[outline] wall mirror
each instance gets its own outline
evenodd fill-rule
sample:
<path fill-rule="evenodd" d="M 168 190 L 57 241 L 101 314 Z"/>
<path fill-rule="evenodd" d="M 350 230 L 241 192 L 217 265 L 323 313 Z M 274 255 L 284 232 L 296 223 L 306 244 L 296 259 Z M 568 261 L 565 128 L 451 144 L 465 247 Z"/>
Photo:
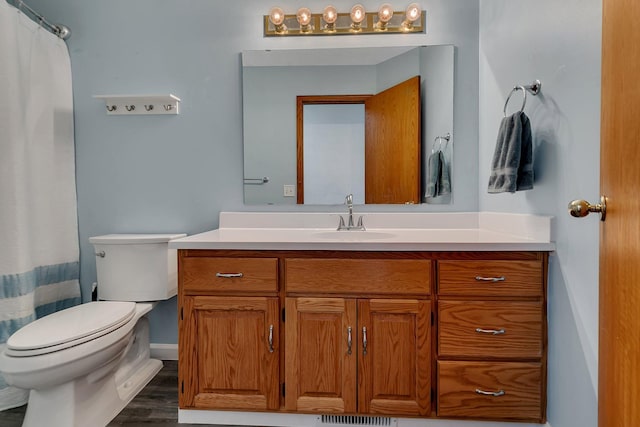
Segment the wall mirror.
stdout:
<path fill-rule="evenodd" d="M 242 52 L 243 73 L 244 200 L 246 204 L 289 204 L 330 205 L 343 204 L 346 194 L 352 193 L 356 204 L 369 203 L 400 204 L 429 202 L 449 203 L 451 195 L 429 198 L 425 196 L 428 160 L 433 150 L 444 147 L 435 143 L 438 137 L 453 132 L 454 47 L 449 45 L 438 46 L 252 51 Z M 416 101 L 407 101 L 378 97 L 407 82 L 417 81 L 418 93 Z M 370 134 L 387 136 L 386 148 L 374 159 L 370 147 Z M 396 113 L 408 102 L 417 102 L 417 117 L 413 119 Z M 366 101 L 368 97 L 382 99 L 374 114 L 367 114 Z M 418 133 L 413 144 L 399 143 L 410 133 L 409 128 Z M 452 143 L 444 145 L 447 162 L 452 163 Z M 377 127 L 383 119 L 385 126 L 367 134 L 367 128 L 373 120 Z M 372 183 L 378 183 L 375 197 Z"/>

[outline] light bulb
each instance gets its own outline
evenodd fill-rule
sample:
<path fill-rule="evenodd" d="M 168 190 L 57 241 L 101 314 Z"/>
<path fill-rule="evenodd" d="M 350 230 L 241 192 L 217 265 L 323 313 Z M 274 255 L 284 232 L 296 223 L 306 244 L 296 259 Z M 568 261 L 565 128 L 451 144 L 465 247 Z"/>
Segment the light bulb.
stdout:
<path fill-rule="evenodd" d="M 296 17 L 301 26 L 307 26 L 310 24 L 311 20 L 311 13 L 310 9 L 306 8 L 300 8 L 297 12 Z"/>
<path fill-rule="evenodd" d="M 380 22 L 387 23 L 392 18 L 393 14 L 393 10 L 390 4 L 386 3 L 382 5 L 381 5 L 378 11 L 378 15 Z"/>
<path fill-rule="evenodd" d="M 330 5 L 326 7 L 325 8 L 323 12 L 323 20 L 328 24 L 334 24 L 337 19 L 337 11 L 335 7 L 331 5 Z"/>
<path fill-rule="evenodd" d="M 366 18 L 366 13 L 364 7 L 360 4 L 355 4 L 352 8 L 350 12 L 350 16 L 352 21 L 351 28 L 352 31 L 357 32 L 361 31 L 361 22 Z"/>
<path fill-rule="evenodd" d="M 406 19 L 403 22 L 401 28 L 404 31 L 412 31 L 414 22 L 420 19 L 422 12 L 420 6 L 416 3 L 411 3 L 407 8 L 405 14 Z"/>
<path fill-rule="evenodd" d="M 360 4 L 357 4 L 352 7 L 350 14 L 351 19 L 354 23 L 359 24 L 364 20 L 365 16 L 365 11 L 364 7 Z"/>
<path fill-rule="evenodd" d="M 416 3 L 411 3 L 407 8 L 405 13 L 407 20 L 407 21 L 414 22 L 420 18 L 422 12 L 420 6 Z"/>
<path fill-rule="evenodd" d="M 278 7 L 273 7 L 275 8 L 272 8 L 269 14 L 269 19 L 275 26 L 279 26 L 283 24 L 285 17 L 284 13 L 282 9 Z"/>
<path fill-rule="evenodd" d="M 332 33 L 336 32 L 335 27 L 335 23 L 337 19 L 338 15 L 337 10 L 334 6 L 328 4 L 323 11 L 322 17 L 325 23 L 324 30 L 327 33 Z"/>

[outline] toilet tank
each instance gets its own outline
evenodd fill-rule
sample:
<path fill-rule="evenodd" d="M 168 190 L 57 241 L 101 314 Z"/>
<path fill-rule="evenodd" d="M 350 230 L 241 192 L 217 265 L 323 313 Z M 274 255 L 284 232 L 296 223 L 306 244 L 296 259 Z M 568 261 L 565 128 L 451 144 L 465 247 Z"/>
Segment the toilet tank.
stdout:
<path fill-rule="evenodd" d="M 136 302 L 166 300 L 177 294 L 177 250 L 168 248 L 168 242 L 173 239 L 186 236 L 186 234 L 112 234 L 88 238 L 90 242 L 94 247 L 96 263 L 98 289 L 98 300 L 131 301 Z"/>

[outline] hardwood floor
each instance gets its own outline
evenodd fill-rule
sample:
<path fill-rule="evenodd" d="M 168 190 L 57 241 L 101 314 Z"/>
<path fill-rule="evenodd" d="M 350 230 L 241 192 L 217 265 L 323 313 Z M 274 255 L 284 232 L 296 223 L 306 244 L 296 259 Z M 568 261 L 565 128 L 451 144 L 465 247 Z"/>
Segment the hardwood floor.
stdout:
<path fill-rule="evenodd" d="M 126 426 L 138 426 L 149 427 L 153 426 L 170 427 L 178 427 L 196 426 L 191 424 L 178 424 L 177 419 L 178 396 L 177 377 L 177 361 L 164 361 L 164 367 L 156 376 L 107 427 Z M 20 427 L 26 410 L 26 405 L 21 407 L 0 412 L 0 427 Z M 222 427 L 231 427 L 229 426 L 218 426 Z"/>

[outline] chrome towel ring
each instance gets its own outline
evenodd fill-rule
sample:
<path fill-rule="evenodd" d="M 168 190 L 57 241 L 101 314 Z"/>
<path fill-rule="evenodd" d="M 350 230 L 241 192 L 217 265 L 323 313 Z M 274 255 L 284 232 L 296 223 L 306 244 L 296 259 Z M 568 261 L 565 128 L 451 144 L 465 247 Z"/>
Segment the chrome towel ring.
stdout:
<path fill-rule="evenodd" d="M 526 105 L 527 93 L 528 92 L 535 96 L 540 92 L 542 84 L 540 80 L 536 80 L 530 85 L 518 85 L 513 88 L 508 96 L 504 105 L 503 112 L 505 118 L 507 115 L 507 107 L 511 98 L 513 94 L 519 90 L 523 92 L 523 99 L 520 111 L 524 111 L 525 105 Z"/>

